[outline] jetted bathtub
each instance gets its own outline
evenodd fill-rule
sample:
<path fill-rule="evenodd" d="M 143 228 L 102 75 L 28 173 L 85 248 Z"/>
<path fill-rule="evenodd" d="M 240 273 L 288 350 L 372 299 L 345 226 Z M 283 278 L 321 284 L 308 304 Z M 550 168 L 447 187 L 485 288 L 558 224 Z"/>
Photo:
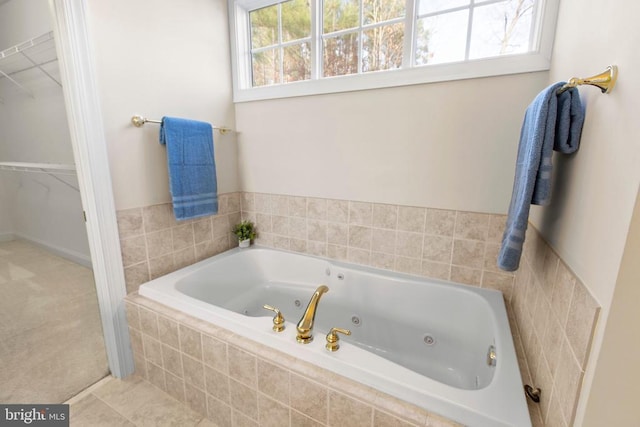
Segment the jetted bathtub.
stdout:
<path fill-rule="evenodd" d="M 503 299 L 500 292 L 380 270 L 272 249 L 253 247 L 228 251 L 142 285 L 139 291 L 141 295 L 232 331 L 246 338 L 277 349 L 461 423 L 472 426 L 531 426 Z M 318 303 L 313 331 L 315 339 L 309 344 L 298 344 L 295 339 L 296 327 L 314 291 L 322 283 L 330 288 Z M 353 333 L 349 336 L 340 335 L 340 348 L 336 353 L 325 350 L 325 335 L 332 327 L 347 328 Z M 273 313 L 263 308 L 264 303 L 279 308 L 286 319 L 286 330 L 278 334 L 271 329 Z"/>

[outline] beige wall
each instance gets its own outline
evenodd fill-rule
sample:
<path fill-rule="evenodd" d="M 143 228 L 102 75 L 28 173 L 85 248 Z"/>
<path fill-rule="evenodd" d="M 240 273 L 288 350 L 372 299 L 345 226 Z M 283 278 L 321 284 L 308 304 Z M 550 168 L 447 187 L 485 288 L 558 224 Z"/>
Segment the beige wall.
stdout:
<path fill-rule="evenodd" d="M 163 116 L 177 116 L 206 121 L 235 128 L 231 89 L 228 25 L 225 0 L 190 0 L 187 5 L 183 2 L 140 0 L 116 0 L 112 1 L 88 2 L 89 28 L 92 35 L 105 131 L 108 146 L 116 207 L 118 210 L 169 202 L 169 195 L 165 147 L 158 144 L 159 125 L 148 124 L 141 128 L 134 128 L 130 122 L 132 115 L 139 114 L 152 119 L 159 119 Z M 238 190 L 235 134 L 222 136 L 216 132 L 214 139 L 219 194 Z"/>
<path fill-rule="evenodd" d="M 373 90 L 236 104 L 236 119 L 239 132 L 239 158 L 242 189 L 246 191 L 341 199 L 492 213 L 506 213 L 511 192 L 520 127 L 526 106 L 548 80 L 546 72 Z"/>
<path fill-rule="evenodd" d="M 611 425 L 609 426 L 623 426 L 640 425 L 640 414 L 637 409 L 637 398 L 640 394 L 640 367 L 638 363 L 640 359 L 640 342 L 637 338 L 640 333 L 640 311 L 637 306 L 640 299 L 640 287 L 637 282 L 640 277 L 640 205 L 640 196 L 637 199 L 620 271 L 610 311 L 597 369 L 584 420 L 584 427 Z"/>
<path fill-rule="evenodd" d="M 576 420 L 576 426 L 586 422 L 585 413 L 594 375 L 599 369 L 597 362 L 605 331 L 633 208 L 640 180 L 640 138 L 640 123 L 637 119 L 639 84 L 636 77 L 640 72 L 640 58 L 636 53 L 640 35 L 635 18 L 640 12 L 640 4 L 633 1 L 619 2 L 604 13 L 600 5 L 592 1 L 568 0 L 561 3 L 550 81 L 565 80 L 574 75 L 583 77 L 603 71 L 608 64 L 617 64 L 620 72 L 617 85 L 611 94 L 603 95 L 595 88 L 585 87 L 580 89 L 587 110 L 580 150 L 572 157 L 557 156 L 554 160 L 556 180 L 552 205 L 546 208 L 533 208 L 531 220 L 544 237 L 581 280 L 603 308 L 595 335 L 590 364 L 587 368 Z M 614 400 L 609 392 L 605 398 Z"/>

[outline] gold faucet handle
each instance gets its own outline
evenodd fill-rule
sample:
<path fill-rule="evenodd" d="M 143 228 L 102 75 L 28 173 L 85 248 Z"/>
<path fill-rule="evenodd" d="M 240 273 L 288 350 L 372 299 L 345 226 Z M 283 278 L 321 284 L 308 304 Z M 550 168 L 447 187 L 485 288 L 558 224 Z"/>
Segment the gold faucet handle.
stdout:
<path fill-rule="evenodd" d="M 347 335 L 351 335 L 351 331 L 346 329 L 338 328 L 332 328 L 326 336 L 326 344 L 325 346 L 327 350 L 333 352 L 337 351 L 340 347 L 339 342 L 339 338 L 337 333 L 341 333 Z"/>
<path fill-rule="evenodd" d="M 284 330 L 285 328 L 285 320 L 281 313 L 279 309 L 276 308 L 266 304 L 262 307 L 264 308 L 271 311 L 275 312 L 276 314 L 273 319 L 273 325 L 272 329 L 276 332 L 280 332 Z"/>

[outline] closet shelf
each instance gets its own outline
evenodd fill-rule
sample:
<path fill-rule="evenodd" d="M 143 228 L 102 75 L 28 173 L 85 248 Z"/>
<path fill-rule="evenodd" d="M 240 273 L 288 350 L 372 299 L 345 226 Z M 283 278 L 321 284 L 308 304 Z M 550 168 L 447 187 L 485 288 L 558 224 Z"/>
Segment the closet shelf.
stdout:
<path fill-rule="evenodd" d="M 32 93 L 26 86 L 26 82 L 21 82 L 19 75 L 29 70 L 37 69 L 58 85 L 61 86 L 60 81 L 53 74 L 57 73 L 57 67 L 48 67 L 48 65 L 57 61 L 57 56 L 53 32 L 49 32 L 4 50 L 0 52 L 0 80 L 4 79 L 8 80 L 22 91 L 33 97 Z"/>
<path fill-rule="evenodd" d="M 43 163 L 13 162 L 0 162 L 0 170 L 42 173 L 58 175 L 76 175 L 76 170 L 75 165 L 65 164 Z"/>

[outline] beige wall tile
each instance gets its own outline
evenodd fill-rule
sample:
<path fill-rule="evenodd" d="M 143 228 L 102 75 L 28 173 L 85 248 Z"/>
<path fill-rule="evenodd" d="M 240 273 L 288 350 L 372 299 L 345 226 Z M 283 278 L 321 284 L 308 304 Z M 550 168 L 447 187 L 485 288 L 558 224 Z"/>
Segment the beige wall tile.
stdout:
<path fill-rule="evenodd" d="M 291 427 L 323 427 L 324 425 L 292 409 L 290 410 L 291 416 Z"/>
<path fill-rule="evenodd" d="M 258 420 L 258 414 L 257 391 L 248 387 L 241 383 L 229 378 L 230 402 L 231 406 L 243 414 L 254 420 Z"/>
<path fill-rule="evenodd" d="M 419 233 L 423 233 L 425 229 L 426 212 L 426 208 L 403 206 L 398 206 L 398 222 L 397 229 L 400 231 L 406 231 Z"/>
<path fill-rule="evenodd" d="M 420 274 L 422 270 L 422 264 L 420 258 L 412 258 L 399 256 L 395 256 L 395 270 L 401 272 L 411 274 Z"/>
<path fill-rule="evenodd" d="M 256 213 L 256 220 L 255 224 L 256 228 L 256 231 L 258 234 L 263 233 L 272 233 L 273 229 L 272 224 L 272 216 L 269 214 Z"/>
<path fill-rule="evenodd" d="M 202 360 L 202 355 L 201 334 L 195 330 L 180 324 L 179 327 L 179 334 L 181 351 L 194 358 L 198 360 Z"/>
<path fill-rule="evenodd" d="M 258 382 L 257 387 L 260 392 L 284 404 L 289 404 L 290 386 L 289 371 L 281 367 L 264 360 L 258 358 L 257 365 L 257 374 Z"/>
<path fill-rule="evenodd" d="M 143 307 L 139 307 L 139 312 L 141 331 L 146 334 L 154 338 L 159 338 L 158 329 L 157 317 L 156 313 Z"/>
<path fill-rule="evenodd" d="M 296 252 L 303 253 L 307 253 L 307 240 L 303 240 L 294 238 L 290 238 L 290 250 Z"/>
<path fill-rule="evenodd" d="M 322 423 L 327 423 L 328 393 L 327 388 L 317 383 L 308 380 L 296 374 L 291 374 L 290 379 L 290 384 L 291 390 L 297 391 L 291 394 L 290 399 L 290 403 L 292 408 Z"/>
<path fill-rule="evenodd" d="M 370 265 L 373 267 L 382 269 L 393 270 L 395 265 L 395 256 L 389 253 L 375 252 L 371 252 L 370 259 Z"/>
<path fill-rule="evenodd" d="M 329 391 L 329 411 L 328 424 L 337 427 L 371 427 L 373 407 L 334 391 Z"/>
<path fill-rule="evenodd" d="M 230 377 L 254 389 L 257 388 L 257 362 L 255 356 L 238 348 L 230 345 L 228 348 L 229 372 Z"/>
<path fill-rule="evenodd" d="M 441 263 L 424 260 L 422 260 L 421 275 L 431 278 L 445 280 L 449 280 L 451 268 L 450 264 L 446 263 Z"/>
<path fill-rule="evenodd" d="M 184 381 L 168 372 L 165 372 L 165 379 L 166 389 L 167 393 L 175 399 L 181 402 L 185 402 Z"/>
<path fill-rule="evenodd" d="M 396 230 L 388 230 L 376 228 L 372 228 L 372 232 L 371 251 L 381 252 L 389 254 L 395 254 L 396 238 Z"/>
<path fill-rule="evenodd" d="M 307 239 L 315 241 L 326 242 L 327 240 L 327 222 L 319 220 L 311 219 L 307 219 Z"/>
<path fill-rule="evenodd" d="M 296 239 L 303 240 L 307 238 L 307 223 L 306 218 L 300 217 L 289 217 L 289 236 Z"/>
<path fill-rule="evenodd" d="M 202 336 L 203 350 L 203 359 L 204 363 L 223 373 L 228 373 L 228 367 L 227 344 L 224 342 L 212 337 L 205 335 Z"/>
<path fill-rule="evenodd" d="M 544 355 L 547 361 L 550 372 L 552 376 L 555 376 L 557 369 L 562 342 L 564 338 L 564 330 L 559 323 L 554 315 L 551 315 L 546 325 L 546 329 L 542 339 L 542 344 L 545 351 Z"/>
<path fill-rule="evenodd" d="M 451 237 L 443 236 L 425 235 L 422 256 L 426 260 L 445 263 L 450 263 L 452 258 L 453 240 Z"/>
<path fill-rule="evenodd" d="M 185 384 L 185 402 L 189 408 L 197 413 L 202 415 L 206 417 L 207 415 L 206 399 L 206 395 L 204 391 L 198 389 L 189 384 Z"/>
<path fill-rule="evenodd" d="M 146 242 L 149 259 L 155 258 L 169 254 L 173 251 L 173 240 L 171 228 L 169 228 L 153 232 L 151 232 L 146 234 Z"/>
<path fill-rule="evenodd" d="M 132 329 L 130 326 L 129 331 L 130 340 L 134 357 L 144 358 L 144 351 L 142 339 L 142 333 L 138 330 Z"/>
<path fill-rule="evenodd" d="M 239 411 L 234 409 L 232 412 L 233 427 L 258 427 L 257 421 L 253 420 L 245 415 Z"/>
<path fill-rule="evenodd" d="M 312 255 L 326 257 L 327 255 L 327 245 L 325 242 L 313 241 L 308 241 L 307 244 L 307 252 Z"/>
<path fill-rule="evenodd" d="M 149 267 L 148 262 L 145 262 L 124 268 L 126 289 L 128 294 L 137 291 L 140 285 L 150 280 Z"/>
<path fill-rule="evenodd" d="M 288 198 L 289 210 L 289 216 L 294 217 L 306 218 L 306 207 L 307 201 L 306 197 L 300 197 L 292 196 Z"/>
<path fill-rule="evenodd" d="M 205 219 L 199 220 L 192 224 L 193 230 L 193 245 L 198 244 L 204 242 L 211 241 L 213 237 L 212 230 L 212 222 L 210 216 Z"/>
<path fill-rule="evenodd" d="M 206 392 L 220 401 L 229 404 L 230 402 L 230 398 L 229 377 L 220 372 L 205 365 L 204 372 L 205 370 L 205 382 Z"/>
<path fill-rule="evenodd" d="M 258 213 L 267 214 L 271 214 L 272 211 L 271 206 L 272 205 L 271 200 L 271 195 L 262 193 L 255 193 L 254 197 L 255 211 Z"/>
<path fill-rule="evenodd" d="M 158 316 L 158 324 L 159 340 L 163 343 L 168 345 L 176 349 L 179 349 L 178 324 L 174 321 L 164 316 Z"/>
<path fill-rule="evenodd" d="M 327 225 L 327 243 L 335 245 L 347 246 L 348 242 L 348 237 L 349 225 L 341 223 L 336 223 L 329 222 Z"/>
<path fill-rule="evenodd" d="M 347 260 L 350 262 L 363 265 L 369 265 L 370 261 L 370 257 L 371 253 L 368 250 L 349 247 L 347 254 Z"/>
<path fill-rule="evenodd" d="M 554 286 L 556 281 L 556 277 L 557 269 L 559 261 L 557 256 L 550 248 L 545 254 L 543 265 L 543 269 L 540 276 L 540 284 L 542 285 L 542 289 L 546 297 L 550 300 L 552 296 Z"/>
<path fill-rule="evenodd" d="M 456 215 L 456 211 L 433 209 L 427 209 L 426 212 L 425 233 L 432 235 L 446 236 L 453 237 Z"/>
<path fill-rule="evenodd" d="M 163 366 L 161 343 L 148 335 L 143 334 L 143 343 L 145 358 L 149 361 L 161 367 Z"/>
<path fill-rule="evenodd" d="M 151 279 L 154 279 L 160 277 L 169 273 L 175 271 L 174 257 L 173 254 L 169 254 L 154 258 L 149 260 L 149 270 Z"/>
<path fill-rule="evenodd" d="M 147 365 L 146 363 L 147 371 L 147 378 L 149 382 L 164 391 L 166 391 L 166 387 L 164 371 L 161 367 L 147 360 Z"/>
<path fill-rule="evenodd" d="M 365 227 L 357 225 L 349 225 L 349 235 L 348 246 L 354 248 L 369 250 L 371 249 L 372 233 L 372 229 L 368 227 Z"/>
<path fill-rule="evenodd" d="M 479 269 L 483 266 L 485 243 L 479 241 L 454 239 L 453 243 L 452 262 L 453 265 L 461 266 Z"/>
<path fill-rule="evenodd" d="M 246 192 L 242 192 L 240 196 L 240 209 L 243 211 L 250 211 L 254 212 L 255 210 L 255 201 L 254 197 L 255 195 L 254 193 Z"/>
<path fill-rule="evenodd" d="M 288 197 L 283 195 L 271 195 L 271 211 L 272 215 L 283 216 L 289 216 Z"/>
<path fill-rule="evenodd" d="M 350 201 L 349 204 L 349 218 L 348 220 L 349 224 L 363 226 L 372 226 L 373 210 L 373 206 L 371 203 Z"/>
<path fill-rule="evenodd" d="M 451 273 L 450 280 L 454 282 L 471 285 L 478 286 L 481 284 L 482 271 L 480 270 L 452 265 L 451 268 Z"/>
<path fill-rule="evenodd" d="M 278 234 L 284 236 L 289 236 L 290 233 L 289 228 L 289 217 L 279 216 L 272 216 L 272 227 L 273 233 Z"/>
<path fill-rule="evenodd" d="M 398 231 L 396 238 L 396 247 L 395 254 L 399 256 L 422 259 L 423 239 L 423 233 L 415 233 L 402 231 Z"/>
<path fill-rule="evenodd" d="M 141 330 L 140 321 L 140 317 L 139 312 L 138 305 L 125 301 L 125 309 L 127 320 L 128 326 L 135 329 L 139 332 Z"/>
<path fill-rule="evenodd" d="M 185 382 L 189 384 L 202 390 L 206 389 L 205 388 L 205 382 L 204 380 L 205 376 L 203 363 L 199 360 L 195 359 L 184 354 L 182 354 L 182 362 L 183 366 L 184 378 Z"/>
<path fill-rule="evenodd" d="M 564 340 L 561 348 L 558 369 L 556 375 L 554 384 L 558 393 L 558 397 L 560 402 L 560 406 L 565 419 L 570 426 L 573 421 L 578 394 L 582 381 L 583 374 L 578 363 L 573 356 L 568 341 Z"/>
<path fill-rule="evenodd" d="M 143 262 L 147 260 L 147 253 L 146 240 L 144 236 L 136 236 L 130 238 L 124 239 L 120 241 L 122 254 L 123 266 L 126 267 Z"/>
<path fill-rule="evenodd" d="M 500 272 L 505 273 L 497 265 L 497 261 L 501 245 L 500 243 L 494 243 L 488 242 L 485 247 L 485 251 L 483 265 L 483 269 L 487 271 Z M 519 271 L 523 269 L 523 267 L 521 264 Z"/>
<path fill-rule="evenodd" d="M 344 200 L 338 200 L 328 199 L 327 202 L 327 220 L 330 221 L 340 223 L 347 223 L 349 218 L 349 202 Z"/>
<path fill-rule="evenodd" d="M 373 204 L 373 210 L 372 223 L 373 227 L 395 230 L 397 228 L 398 216 L 398 206 L 394 205 L 382 204 Z"/>
<path fill-rule="evenodd" d="M 230 217 L 227 215 L 219 215 L 211 217 L 212 230 L 212 234 L 213 234 L 212 238 L 224 236 L 228 236 L 231 232 L 232 225 L 230 222 Z M 234 220 L 234 224 L 236 223 Z"/>
<path fill-rule="evenodd" d="M 289 407 L 275 401 L 259 392 L 258 397 L 259 425 L 262 427 L 287 427 L 291 425 L 289 421 L 290 421 Z"/>
<path fill-rule="evenodd" d="M 483 288 L 495 289 L 502 292 L 505 299 L 508 304 L 511 300 L 513 290 L 514 278 L 513 274 L 509 273 L 498 273 L 496 272 L 484 271 L 481 284 Z"/>
<path fill-rule="evenodd" d="M 172 206 L 169 204 L 160 204 L 151 206 L 143 207 L 142 210 L 144 230 L 147 234 L 156 231 L 169 228 L 175 224 Z"/>
<path fill-rule="evenodd" d="M 165 344 L 162 344 L 162 355 L 163 365 L 164 369 L 179 378 L 183 378 L 183 373 L 181 355 L 179 351 Z"/>
<path fill-rule="evenodd" d="M 404 421 L 385 413 L 377 410 L 375 410 L 374 413 L 373 423 L 373 427 L 413 427 L 417 425 L 415 425 Z"/>
<path fill-rule="evenodd" d="M 566 335 L 570 344 L 574 354 L 583 369 L 586 365 L 587 359 L 596 322 L 599 311 L 599 305 L 584 286 L 580 282 L 576 282 L 569 310 L 566 326 Z"/>
<path fill-rule="evenodd" d="M 273 238 L 273 247 L 279 249 L 289 250 L 290 248 L 290 241 L 289 237 L 282 236 L 278 235 L 274 235 Z"/>
<path fill-rule="evenodd" d="M 173 227 L 172 231 L 173 251 L 177 251 L 181 249 L 195 245 L 194 236 L 193 226 L 190 222 L 190 224 L 181 225 L 177 227 Z"/>
<path fill-rule="evenodd" d="M 342 261 L 346 261 L 348 258 L 347 246 L 328 244 L 327 247 L 327 255 L 329 258 Z"/>
<path fill-rule="evenodd" d="M 307 218 L 321 220 L 327 220 L 327 200 L 318 198 L 307 198 Z"/>
<path fill-rule="evenodd" d="M 507 215 L 491 215 L 489 222 L 487 241 L 495 243 L 501 243 L 503 238 L 504 232 L 506 227 Z"/>
<path fill-rule="evenodd" d="M 487 240 L 489 227 L 489 222 L 492 215 L 467 212 L 458 212 L 455 226 L 454 237 L 458 239 L 465 239 L 485 241 Z"/>
<path fill-rule="evenodd" d="M 191 246 L 178 251 L 173 253 L 174 259 L 174 271 L 188 266 L 194 264 L 196 261 L 195 251 L 195 247 Z"/>
<path fill-rule="evenodd" d="M 144 233 L 143 221 L 142 208 L 135 208 L 118 211 L 116 212 L 117 222 L 120 239 L 124 239 L 129 237 L 141 235 Z"/>
<path fill-rule="evenodd" d="M 207 241 L 195 245 L 194 252 L 195 250 L 195 261 L 197 262 L 215 255 L 217 253 L 213 241 Z"/>
<path fill-rule="evenodd" d="M 219 426 L 231 426 L 232 424 L 231 407 L 227 404 L 211 396 L 207 396 L 207 406 L 208 418 Z"/>

